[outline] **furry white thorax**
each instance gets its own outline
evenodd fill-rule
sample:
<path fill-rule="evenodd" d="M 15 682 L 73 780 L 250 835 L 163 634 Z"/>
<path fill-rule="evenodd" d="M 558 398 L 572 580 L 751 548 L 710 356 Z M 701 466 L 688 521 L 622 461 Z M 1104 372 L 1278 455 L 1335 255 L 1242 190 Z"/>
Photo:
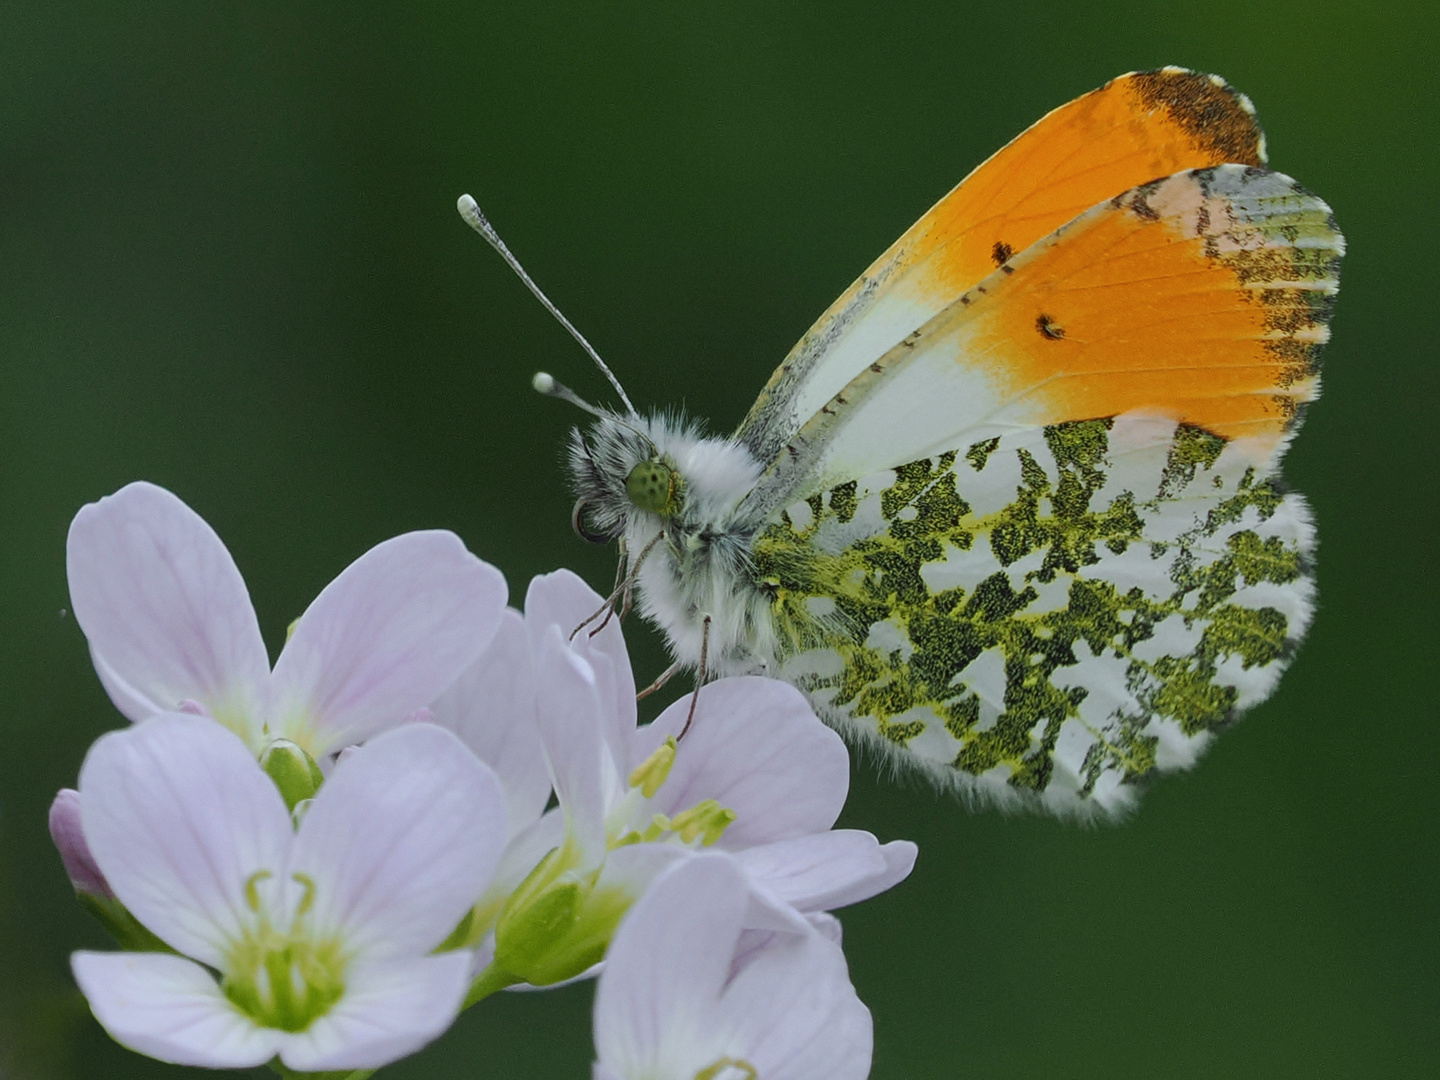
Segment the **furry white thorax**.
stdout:
<path fill-rule="evenodd" d="M 664 535 L 644 557 L 636 577 L 639 608 L 643 614 L 667 634 L 674 657 L 688 668 L 700 664 L 705 618 L 710 617 L 706 663 L 709 674 L 759 673 L 774 665 L 774 633 L 767 600 L 755 580 L 749 551 L 760 523 L 742 519 L 737 510 L 763 470 L 748 448 L 734 439 L 705 436 L 697 424 L 676 413 L 626 417 L 604 415 L 586 431 L 572 430 L 568 459 L 577 496 L 579 520 L 599 538 L 623 538 L 627 573 L 662 531 Z M 627 494 L 626 480 L 636 465 L 646 461 L 660 461 L 678 476 L 678 506 L 672 514 L 663 515 L 638 508 Z"/>

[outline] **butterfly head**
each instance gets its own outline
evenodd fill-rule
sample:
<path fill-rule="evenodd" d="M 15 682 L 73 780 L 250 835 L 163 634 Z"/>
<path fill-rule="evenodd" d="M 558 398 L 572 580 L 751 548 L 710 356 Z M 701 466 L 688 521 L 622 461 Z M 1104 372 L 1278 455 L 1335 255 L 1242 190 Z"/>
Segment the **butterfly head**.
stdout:
<path fill-rule="evenodd" d="M 572 429 L 567 458 L 577 498 L 572 518 L 578 536 L 593 542 L 606 542 L 622 535 L 638 513 L 658 519 L 657 524 L 676 517 L 684 506 L 685 482 L 676 460 L 661 450 L 652 434 L 654 420 L 602 412 L 587 430 Z"/>
<path fill-rule="evenodd" d="M 735 508 L 754 484 L 760 470 L 757 462 L 744 446 L 733 440 L 704 435 L 695 423 L 678 414 L 628 415 L 597 410 L 596 419 L 586 430 L 572 429 L 567 457 L 577 500 L 573 517 L 576 532 L 585 539 L 600 543 L 631 533 L 632 543 L 663 529 L 674 543 L 693 536 L 705 537 L 702 544 L 735 526 Z"/>

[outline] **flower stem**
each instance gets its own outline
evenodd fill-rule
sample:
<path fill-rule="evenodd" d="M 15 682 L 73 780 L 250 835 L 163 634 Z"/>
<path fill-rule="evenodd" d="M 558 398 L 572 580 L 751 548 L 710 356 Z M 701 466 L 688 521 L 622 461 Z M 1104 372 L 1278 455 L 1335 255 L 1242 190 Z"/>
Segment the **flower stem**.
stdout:
<path fill-rule="evenodd" d="M 475 980 L 462 1005 L 462 1011 L 475 1004 L 494 993 L 523 981 L 492 962 Z"/>

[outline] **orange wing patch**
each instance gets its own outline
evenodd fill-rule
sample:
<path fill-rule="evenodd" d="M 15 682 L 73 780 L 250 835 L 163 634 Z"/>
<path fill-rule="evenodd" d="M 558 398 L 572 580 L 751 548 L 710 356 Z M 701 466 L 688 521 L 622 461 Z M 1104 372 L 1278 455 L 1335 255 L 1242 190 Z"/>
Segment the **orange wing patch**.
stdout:
<path fill-rule="evenodd" d="M 1137 185 L 1184 170 L 1229 162 L 1255 166 L 1264 164 L 1264 138 L 1249 100 L 1216 76 L 1167 68 L 1124 75 L 1048 114 L 981 165 L 924 216 L 872 268 L 872 275 L 895 257 L 921 271 L 905 284 L 936 302 L 947 303 L 1028 246 L 1091 207 Z"/>
<path fill-rule="evenodd" d="M 1257 436 L 1278 439 L 1302 404 L 1318 393 L 1318 350 L 1326 340 L 1343 242 L 1327 206 L 1280 174 L 1229 166 L 1185 173 L 1134 189 L 1085 215 L 1024 253 L 1008 269 L 963 297 L 957 326 L 966 341 L 961 362 L 996 373 L 1007 412 L 1038 424 L 1106 417 L 1134 410 L 1155 410 L 1226 437 Z"/>
<path fill-rule="evenodd" d="M 738 432 L 761 460 L 769 460 L 830 396 L 860 374 L 874 358 L 948 307 L 963 293 L 1031 245 L 1090 208 L 1140 184 L 1184 170 L 1229 162 L 1257 166 L 1264 162 L 1264 138 L 1249 100 L 1218 77 L 1172 67 L 1121 76 L 1047 115 L 982 164 L 911 227 L 839 297 L 801 339 L 767 383 Z"/>

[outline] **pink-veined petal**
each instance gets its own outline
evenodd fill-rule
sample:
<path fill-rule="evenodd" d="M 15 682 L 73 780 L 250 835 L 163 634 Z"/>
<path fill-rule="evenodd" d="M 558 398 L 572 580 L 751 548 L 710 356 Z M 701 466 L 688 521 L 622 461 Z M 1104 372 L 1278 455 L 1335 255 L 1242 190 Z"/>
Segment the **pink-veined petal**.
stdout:
<path fill-rule="evenodd" d="M 593 667 L 604 708 L 602 730 L 618 767 L 627 771 L 633 765 L 624 758 L 637 721 L 636 690 L 632 668 L 619 619 L 602 615 L 575 632 L 580 625 L 600 610 L 605 600 L 572 572 L 564 569 L 532 578 L 525 601 L 525 619 L 533 643 L 538 643 L 549 626 L 558 627 L 565 642 Z"/>
<path fill-rule="evenodd" d="M 539 706 L 539 727 L 551 773 L 551 780 L 572 842 L 578 846 L 584 866 L 597 865 L 604 856 L 606 842 L 604 820 L 613 799 L 619 795 L 620 778 L 601 730 L 600 698 L 591 667 L 565 645 L 558 628 L 552 625 L 541 638 L 536 652 Z"/>
<path fill-rule="evenodd" d="M 841 738 L 817 718 L 802 693 L 786 683 L 758 676 L 720 679 L 701 688 L 693 723 L 681 742 L 671 772 L 653 800 L 656 811 L 673 814 L 709 798 L 736 812 L 736 819 L 718 841 L 718 848 L 735 851 L 757 844 L 824 831 L 836 821 L 848 792 L 849 758 Z M 668 707 L 654 723 L 637 731 L 634 760 L 641 760 L 668 735 L 679 735 L 691 706 L 688 695 Z"/>
<path fill-rule="evenodd" d="M 97 1020 L 117 1042 L 135 1051 L 168 1063 L 215 1068 L 237 1069 L 261 1065 L 273 1057 L 279 1045 L 281 1032 L 256 1026 L 227 1000 L 214 978 L 197 963 L 171 954 L 78 952 L 72 955 L 72 971 Z"/>
<path fill-rule="evenodd" d="M 777 936 L 770 945 L 754 954 L 727 986 L 711 1021 L 730 1035 L 733 1056 L 743 1056 L 765 1080 L 864 1080 L 870 1069 L 873 1034 L 870 1013 L 854 993 L 840 948 L 816 932 Z"/>
<path fill-rule="evenodd" d="M 535 673 L 522 616 L 508 608 L 502 613 L 500 629 L 480 657 L 430 706 L 434 722 L 455 732 L 480 759 L 493 769 L 504 787 L 512 836 L 535 821 L 544 810 L 551 791 L 549 773 L 538 725 Z"/>
<path fill-rule="evenodd" d="M 826 911 L 856 903 L 882 892 L 909 876 L 918 850 L 910 841 L 895 841 L 882 846 L 872 834 L 857 830 L 834 830 L 755 846 L 735 854 L 750 878 L 802 912 Z"/>
<path fill-rule="evenodd" d="M 236 730 L 249 733 L 262 717 L 269 662 L 245 584 L 227 549 L 209 525 L 175 495 L 150 483 L 138 482 L 81 509 L 71 525 L 67 542 L 67 570 L 72 606 L 117 707 L 133 721 L 176 709 L 183 700 L 195 700 Z"/>
<path fill-rule="evenodd" d="M 743 873 L 726 855 L 704 854 L 686 858 L 658 879 L 630 911 L 613 938 L 595 995 L 594 1034 L 599 1064 L 624 1078 L 660 1076 L 690 1077 L 719 1056 L 724 1044 L 713 1017 L 729 972 L 749 894 Z"/>
<path fill-rule="evenodd" d="M 303 1073 L 376 1068 L 414 1052 L 444 1032 L 454 1020 L 470 984 L 470 958 L 467 952 L 451 952 L 438 955 L 386 961 L 353 963 L 346 971 L 345 993 L 330 1010 L 302 1032 L 285 1035 L 280 1048 L 280 1059 L 290 1068 Z"/>
<path fill-rule="evenodd" d="M 249 920 L 245 907 L 245 886 L 256 873 L 283 874 L 292 838 L 291 819 L 275 786 L 237 736 L 211 719 L 179 714 L 167 714 L 101 737 L 91 748 L 80 771 L 79 787 L 85 839 L 113 892 L 141 923 L 178 951 L 219 969 L 228 943 L 236 940 Z"/>
<path fill-rule="evenodd" d="M 296 739 L 317 757 L 399 723 L 447 689 L 489 643 L 499 626 L 508 588 L 500 572 L 472 555 L 454 534 L 443 530 L 406 533 L 375 546 L 344 570 L 306 609 L 276 664 L 273 681 L 275 734 Z"/>
<path fill-rule="evenodd" d="M 434 725 L 417 723 L 390 730 L 367 743 L 334 770 L 310 805 L 296 836 L 290 872 L 313 881 L 310 916 L 316 935 L 338 933 L 353 953 L 368 960 L 411 957 L 435 947 L 450 933 L 487 887 L 507 837 L 503 792 L 492 771 L 469 752 L 454 734 Z"/>

